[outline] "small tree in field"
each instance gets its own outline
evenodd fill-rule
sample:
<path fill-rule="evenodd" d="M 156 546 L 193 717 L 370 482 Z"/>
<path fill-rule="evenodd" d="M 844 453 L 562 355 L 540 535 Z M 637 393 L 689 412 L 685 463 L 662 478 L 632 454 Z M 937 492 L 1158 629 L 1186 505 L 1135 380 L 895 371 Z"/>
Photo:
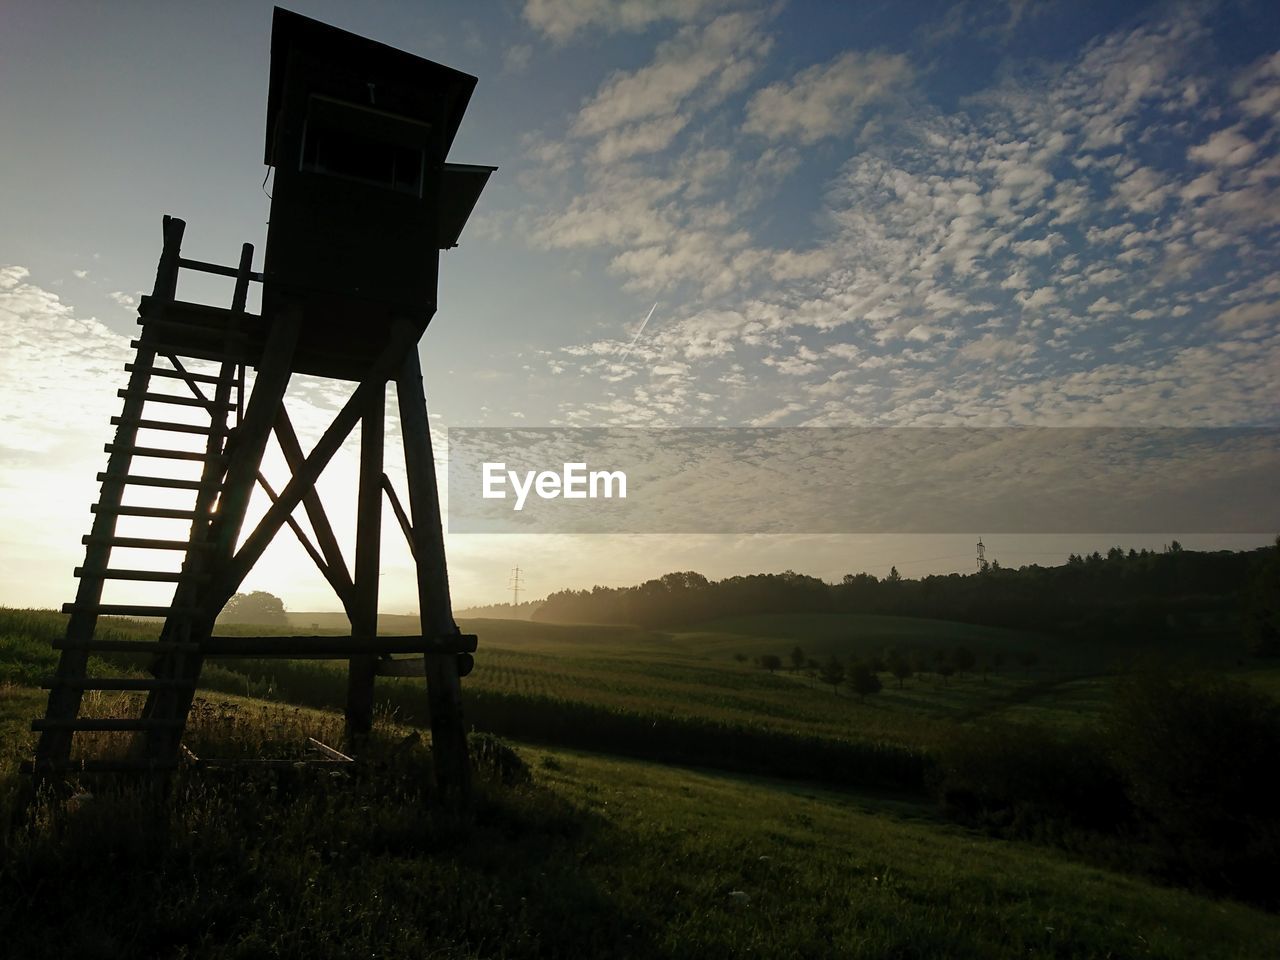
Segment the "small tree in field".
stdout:
<path fill-rule="evenodd" d="M 905 657 L 898 655 L 894 655 L 889 658 L 888 666 L 889 672 L 898 680 L 899 686 L 899 690 L 903 688 L 905 679 L 909 678 L 915 674 L 911 664 Z"/>
<path fill-rule="evenodd" d="M 956 670 L 955 666 L 950 661 L 944 661 L 936 666 L 936 671 L 943 679 L 944 686 L 949 678 L 955 674 Z"/>
<path fill-rule="evenodd" d="M 286 626 L 288 622 L 283 602 L 278 597 L 264 591 L 255 591 L 247 594 L 237 592 L 228 601 L 219 615 L 218 619 L 226 623 Z"/>
<path fill-rule="evenodd" d="M 1275 547 L 1250 584 L 1245 594 L 1244 620 L 1247 649 L 1252 656 L 1266 658 L 1280 656 L 1280 537 L 1277 537 Z"/>
<path fill-rule="evenodd" d="M 851 667 L 849 675 L 849 683 L 861 702 L 865 701 L 865 695 L 879 693 L 882 689 L 882 684 L 877 675 L 868 664 L 861 662 L 855 662 Z"/>
<path fill-rule="evenodd" d="M 998 650 L 994 650 L 989 652 L 982 660 L 983 679 L 986 680 L 989 672 L 996 672 L 1004 663 L 1005 658 L 1003 652 Z"/>
<path fill-rule="evenodd" d="M 760 655 L 759 661 L 759 665 L 764 669 L 768 670 L 771 674 L 782 668 L 782 661 L 779 656 L 772 654 Z"/>
<path fill-rule="evenodd" d="M 845 669 L 843 665 L 833 654 L 820 669 L 820 680 L 833 686 L 833 693 L 838 694 L 838 686 L 845 680 Z"/>
<path fill-rule="evenodd" d="M 952 654 L 951 661 L 955 667 L 957 672 L 963 674 L 974 666 L 976 662 L 975 655 L 966 647 L 960 646 L 955 649 Z"/>
<path fill-rule="evenodd" d="M 806 662 L 806 657 L 801 647 L 797 645 L 792 650 L 790 656 L 793 671 L 798 670 L 804 667 Z"/>
<path fill-rule="evenodd" d="M 929 672 L 930 668 L 927 658 L 920 652 L 915 652 L 910 657 L 908 661 L 914 674 L 923 674 Z"/>

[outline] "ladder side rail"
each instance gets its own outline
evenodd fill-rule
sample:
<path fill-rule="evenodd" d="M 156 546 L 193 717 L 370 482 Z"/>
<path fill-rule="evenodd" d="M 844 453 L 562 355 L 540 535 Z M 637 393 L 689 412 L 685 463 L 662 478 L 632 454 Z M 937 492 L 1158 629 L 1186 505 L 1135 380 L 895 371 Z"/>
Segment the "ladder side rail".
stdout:
<path fill-rule="evenodd" d="M 140 340 L 129 382 L 131 397 L 126 399 L 115 436 L 115 450 L 111 453 L 100 492 L 99 510 L 94 516 L 83 565 L 89 575 L 81 577 L 77 590 L 75 605 L 69 616 L 65 639 L 73 643 L 62 650 L 55 676 L 76 680 L 85 676 L 89 655 L 89 650 L 73 645 L 90 641 L 97 626 L 98 612 L 105 581 L 102 572 L 108 568 L 118 515 L 113 508 L 120 507 L 126 483 L 123 478 L 129 474 L 137 431 L 155 357 L 154 343 L 145 334 Z M 185 221 L 165 216 L 162 222 L 163 244 L 153 291 L 155 298 L 170 300 L 175 296 L 182 238 L 185 228 Z M 36 749 L 36 765 L 64 762 L 69 759 L 73 731 L 66 729 L 42 730 Z M 51 689 L 46 709 L 46 719 L 69 720 L 77 717 L 83 698 L 83 690 L 69 685 L 56 685 Z"/>
<path fill-rule="evenodd" d="M 218 611 L 202 609 L 200 594 L 202 586 L 210 579 L 208 572 L 209 551 L 199 549 L 209 544 L 215 515 L 213 506 L 226 494 L 224 466 L 235 440 L 228 435 L 229 412 L 237 406 L 231 402 L 231 391 L 240 384 L 229 348 L 219 370 L 210 411 L 210 430 L 189 539 L 190 544 L 173 601 L 174 612 L 166 621 L 160 639 L 178 644 L 176 651 L 159 657 L 152 665 L 152 672 L 160 678 L 186 682 L 150 692 L 143 715 L 182 722 L 180 726 L 154 728 L 147 733 L 146 754 L 175 761 L 202 663 L 199 653 L 188 652 L 192 643 L 198 644 L 211 630 Z M 253 257 L 253 244 L 242 244 L 235 289 L 227 325 L 227 346 L 237 333 L 244 314 Z M 174 357 L 175 369 L 181 368 Z"/>

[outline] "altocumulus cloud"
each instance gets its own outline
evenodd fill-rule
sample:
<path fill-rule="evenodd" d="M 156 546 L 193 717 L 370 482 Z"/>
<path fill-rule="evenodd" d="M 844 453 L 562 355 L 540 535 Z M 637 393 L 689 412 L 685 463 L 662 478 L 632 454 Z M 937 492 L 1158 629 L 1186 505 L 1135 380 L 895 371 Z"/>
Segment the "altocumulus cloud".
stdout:
<path fill-rule="evenodd" d="M 605 256 L 624 287 L 671 303 L 669 318 L 626 358 L 624 337 L 569 346 L 573 398 L 563 403 L 564 422 L 635 423 L 1046 423 L 1181 425 L 1272 423 L 1280 416 L 1269 386 L 1280 363 L 1278 256 L 1266 233 L 1280 216 L 1278 53 L 1222 75 L 1211 72 L 1212 25 L 1199 7 L 1176 7 L 1092 41 L 1066 63 L 1018 73 L 944 111 L 912 87 L 923 66 L 908 53 L 853 50 L 733 99 L 720 97 L 715 71 L 684 69 L 664 114 L 651 83 L 670 64 L 673 40 L 658 44 L 651 66 L 606 79 L 570 126 L 562 145 L 571 157 L 584 157 L 608 133 L 665 117 L 679 124 L 656 132 L 644 163 L 560 167 L 575 199 L 531 218 L 535 245 Z M 820 141 L 845 152 L 812 218 L 820 226 L 809 246 L 779 250 L 761 242 L 780 183 L 806 169 L 803 149 Z M 752 65 L 770 49 L 762 19 L 752 35 Z M 680 378 L 659 376 L 676 364 L 688 366 Z M 700 103 L 719 104 L 714 117 L 699 113 Z"/>

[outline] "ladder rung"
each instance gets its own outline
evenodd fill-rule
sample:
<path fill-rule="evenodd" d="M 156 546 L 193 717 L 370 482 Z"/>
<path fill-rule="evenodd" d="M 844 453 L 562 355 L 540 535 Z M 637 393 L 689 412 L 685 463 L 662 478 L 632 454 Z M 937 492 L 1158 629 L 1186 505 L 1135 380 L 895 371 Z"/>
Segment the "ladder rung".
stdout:
<path fill-rule="evenodd" d="M 240 268 L 214 264 L 187 258 L 180 258 L 178 263 L 181 267 L 237 279 L 241 276 Z M 262 282 L 264 274 L 248 270 L 244 275 L 251 280 Z"/>
<path fill-rule="evenodd" d="M 221 429 L 216 430 L 210 425 L 189 424 L 146 419 L 128 418 L 113 415 L 110 420 L 112 425 L 123 425 L 143 429 L 187 433 L 207 436 L 212 435 L 225 436 L 229 431 Z"/>
<path fill-rule="evenodd" d="M 130 340 L 130 347 L 134 349 L 144 348 L 153 349 L 158 353 L 175 355 L 187 358 L 223 362 L 234 361 L 236 357 L 229 357 L 227 352 L 214 349 L 203 349 L 184 346 L 179 347 L 169 344 L 158 345 L 150 342 L 145 343 L 140 340 Z"/>
<path fill-rule="evenodd" d="M 111 547 L 139 549 L 174 550 L 186 551 L 191 550 L 207 550 L 212 549 L 214 545 L 210 542 L 193 542 L 182 540 L 174 540 L 130 537 L 97 537 L 90 535 L 82 536 L 82 545 L 103 545 Z"/>
<path fill-rule="evenodd" d="M 81 650 L 124 653 L 192 653 L 199 650 L 198 644 L 188 642 L 131 640 L 112 640 L 92 638 L 86 640 L 54 640 L 51 645 L 54 650 Z"/>
<path fill-rule="evenodd" d="M 211 457 L 204 452 L 175 450 L 161 448 L 141 447 L 124 444 L 109 443 L 104 446 L 104 452 L 111 453 L 121 452 L 130 454 L 134 456 L 206 462 L 220 462 L 226 458 L 221 455 L 215 455 Z"/>
<path fill-rule="evenodd" d="M 193 510 L 187 510 L 123 505 L 119 506 L 104 507 L 100 504 L 92 504 L 90 508 L 92 512 L 96 514 L 167 519 L 187 519 L 192 520 L 202 517 L 209 519 L 208 515 L 202 515 Z"/>
<path fill-rule="evenodd" d="M 74 576 L 78 578 L 88 576 L 111 580 L 122 580 L 177 583 L 184 581 L 204 582 L 210 579 L 210 574 L 185 574 L 181 572 L 165 572 L 127 569 L 108 568 L 95 572 L 86 573 L 84 567 L 75 567 Z"/>
<path fill-rule="evenodd" d="M 172 404 L 172 405 L 202 407 L 208 409 L 220 406 L 228 410 L 235 409 L 235 404 L 229 401 L 219 404 L 216 400 L 176 395 L 132 391 L 128 389 L 121 389 L 116 392 L 118 397 L 128 399 L 140 399 L 146 402 Z"/>
<path fill-rule="evenodd" d="M 228 384 L 235 386 L 239 380 L 233 379 L 227 380 L 215 375 L 204 374 L 187 372 L 183 373 L 176 370 L 161 369 L 144 364 L 126 363 L 124 369 L 128 372 L 139 370 L 146 371 L 153 377 L 176 379 L 212 385 Z"/>
<path fill-rule="evenodd" d="M 202 490 L 216 490 L 221 486 L 220 482 L 215 480 L 206 481 L 125 474 L 117 475 L 104 472 L 96 474 L 98 482 L 114 481 L 133 485 L 197 491 Z"/>
<path fill-rule="evenodd" d="M 168 678 L 66 678 L 52 677 L 41 681 L 42 689 L 67 688 L 76 688 L 84 690 L 123 691 L 145 691 L 190 688 L 195 686 L 194 681 Z"/>
<path fill-rule="evenodd" d="M 91 604 L 82 606 L 73 602 L 69 602 L 62 605 L 62 612 L 70 614 L 82 610 L 110 616 L 134 616 L 167 618 L 172 615 L 190 615 L 198 612 L 193 608 L 173 608 L 166 606 L 122 604 Z"/>
<path fill-rule="evenodd" d="M 54 730 L 91 731 L 136 731 L 156 729 L 181 729 L 185 724 L 185 720 L 179 719 L 111 718 L 89 718 L 79 717 L 74 719 L 52 718 L 33 719 L 31 727 L 33 731 Z"/>
<path fill-rule="evenodd" d="M 138 325 L 150 328 L 157 331 L 199 336 L 214 340 L 222 339 L 243 340 L 247 335 L 242 331 L 229 329 L 223 326 L 199 324 L 142 316 L 137 321 Z M 174 352 L 157 347 L 157 354 L 162 355 L 167 352 Z M 228 312 L 229 317 L 243 316 Z"/>
<path fill-rule="evenodd" d="M 59 761 L 46 760 L 37 762 L 26 760 L 19 765 L 22 774 L 66 772 L 86 774 L 136 772 L 159 772 L 175 770 L 178 765 L 176 761 L 167 761 L 132 759 L 102 760 L 83 760 L 70 759 Z"/>

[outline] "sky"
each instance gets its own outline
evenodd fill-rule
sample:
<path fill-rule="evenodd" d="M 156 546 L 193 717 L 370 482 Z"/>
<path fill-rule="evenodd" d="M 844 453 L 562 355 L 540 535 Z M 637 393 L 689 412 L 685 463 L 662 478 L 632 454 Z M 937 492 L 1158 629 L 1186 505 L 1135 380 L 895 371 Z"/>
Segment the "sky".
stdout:
<path fill-rule="evenodd" d="M 447 427 L 1075 426 L 1174 427 L 1279 426 L 1280 332 L 1280 9 L 1273 3 L 897 2 L 848 4 L 714 0 L 505 0 L 493 3 L 293 1 L 291 9 L 476 75 L 480 81 L 449 159 L 499 166 L 456 248 L 442 255 L 439 311 L 420 345 L 439 458 Z M 233 264 L 244 241 L 263 249 L 271 185 L 262 162 L 271 3 L 6 1 L 0 25 L 0 604 L 47 607 L 70 599 L 97 484 L 140 294 L 151 287 L 164 213 L 187 220 L 186 256 Z M 922 574 L 972 570 L 977 529 L 966 535 L 450 535 L 447 547 L 456 605 L 503 600 L 511 567 L 521 565 L 526 599 L 565 587 L 627 584 L 679 568 L 715 576 L 790 569 L 834 579 L 847 572 Z M 281 595 L 290 609 L 335 609 L 336 603 L 287 532 L 245 583 Z M 1062 562 L 1070 551 L 1168 542 L 1163 536 L 1066 535 L 987 537 L 988 552 L 1006 565 Z M 299 379 L 290 404 L 305 444 L 319 435 L 344 396 L 341 386 Z M 388 516 L 381 609 L 401 613 L 415 606 L 408 557 Z M 350 540 L 355 459 L 345 451 L 320 484 L 341 539 Z M 1180 537 L 1185 546 L 1239 548 L 1267 543 L 1277 531 Z M 227 283 L 185 281 L 180 296 L 225 303 Z"/>

